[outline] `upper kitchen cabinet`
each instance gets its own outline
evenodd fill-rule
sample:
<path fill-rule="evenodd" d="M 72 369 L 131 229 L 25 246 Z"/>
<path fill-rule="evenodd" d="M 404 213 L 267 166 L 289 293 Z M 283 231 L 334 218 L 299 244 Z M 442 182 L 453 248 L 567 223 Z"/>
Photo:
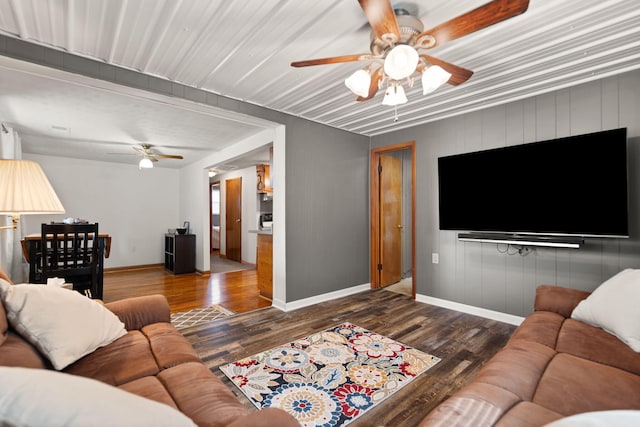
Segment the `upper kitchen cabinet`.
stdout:
<path fill-rule="evenodd" d="M 270 166 L 267 164 L 261 164 L 256 166 L 257 174 L 257 192 L 262 194 L 266 193 L 270 193 L 273 191 L 271 186 L 270 173 Z"/>

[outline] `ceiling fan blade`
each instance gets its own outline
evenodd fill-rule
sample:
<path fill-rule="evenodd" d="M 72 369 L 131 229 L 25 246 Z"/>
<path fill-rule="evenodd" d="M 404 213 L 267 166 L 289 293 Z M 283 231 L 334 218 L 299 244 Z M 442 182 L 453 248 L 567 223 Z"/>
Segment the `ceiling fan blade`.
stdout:
<path fill-rule="evenodd" d="M 349 55 L 315 59 L 298 61 L 292 62 L 290 65 L 294 67 L 304 67 L 309 66 L 329 64 L 351 62 L 371 60 L 373 58 L 371 54 L 356 54 L 352 55 Z"/>
<path fill-rule="evenodd" d="M 421 58 L 423 58 L 428 62 L 433 65 L 437 65 L 441 67 L 446 71 L 452 74 L 447 83 L 455 86 L 465 82 L 473 75 L 473 71 L 469 70 L 453 64 L 446 62 L 434 57 L 427 55 L 421 55 Z"/>
<path fill-rule="evenodd" d="M 394 11 L 389 0 L 358 0 L 360 5 L 366 16 L 376 37 L 382 40 L 388 40 L 392 39 L 394 43 L 400 40 L 400 32 Z"/>
<path fill-rule="evenodd" d="M 140 147 L 134 146 L 132 148 L 139 153 L 143 155 L 149 154 L 144 149 Z"/>
<path fill-rule="evenodd" d="M 529 4 L 529 0 L 494 0 L 469 12 L 452 19 L 424 32 L 417 36 L 417 40 L 426 35 L 435 37 L 435 43 L 434 47 L 490 26 L 523 13 L 527 10 Z"/>
<path fill-rule="evenodd" d="M 368 96 L 366 97 L 358 96 L 356 100 L 359 101 L 365 101 L 370 99 L 374 97 L 379 89 L 379 83 L 383 77 L 381 72 L 382 68 L 377 68 L 373 73 L 371 77 L 371 81 Z"/>
<path fill-rule="evenodd" d="M 168 155 L 156 153 L 153 155 L 158 158 L 175 159 L 183 159 L 183 156 L 181 155 Z"/>

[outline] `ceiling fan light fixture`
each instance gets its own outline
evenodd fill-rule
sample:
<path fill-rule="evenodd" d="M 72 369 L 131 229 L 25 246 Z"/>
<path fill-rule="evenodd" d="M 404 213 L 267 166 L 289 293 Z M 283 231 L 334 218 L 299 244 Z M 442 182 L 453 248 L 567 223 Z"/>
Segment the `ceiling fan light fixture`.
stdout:
<path fill-rule="evenodd" d="M 369 89 L 371 82 L 371 76 L 366 69 L 362 69 L 355 72 L 345 80 L 345 85 L 356 95 L 363 97 L 368 97 L 369 93 Z"/>
<path fill-rule="evenodd" d="M 416 50 L 410 46 L 401 44 L 394 47 L 387 55 L 384 61 L 384 71 L 387 76 L 394 80 L 401 80 L 408 77 L 415 72 L 417 66 L 419 61 L 419 56 Z"/>
<path fill-rule="evenodd" d="M 147 157 L 145 157 L 141 159 L 139 163 L 139 168 L 140 170 L 144 169 L 148 169 L 153 168 L 153 162 Z"/>
<path fill-rule="evenodd" d="M 422 74 L 421 80 L 423 89 L 423 96 L 434 91 L 449 80 L 451 76 L 451 74 L 438 65 L 432 65 L 425 70 Z"/>
<path fill-rule="evenodd" d="M 384 98 L 381 105 L 394 106 L 403 104 L 408 102 L 404 89 L 401 85 L 391 85 L 386 89 Z"/>

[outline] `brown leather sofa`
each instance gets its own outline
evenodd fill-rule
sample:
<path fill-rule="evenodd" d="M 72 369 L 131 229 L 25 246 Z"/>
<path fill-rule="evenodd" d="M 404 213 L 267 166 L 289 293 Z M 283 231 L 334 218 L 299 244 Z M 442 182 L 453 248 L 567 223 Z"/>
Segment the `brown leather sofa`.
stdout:
<path fill-rule="evenodd" d="M 640 409 L 640 355 L 616 337 L 603 330 L 570 318 L 572 311 L 590 293 L 560 287 L 543 285 L 537 289 L 534 313 L 530 314 L 516 330 L 505 347 L 494 356 L 482 369 L 475 379 L 429 413 L 419 427 L 449 426 L 519 426 L 540 426 L 571 415 L 588 412 L 618 409 Z"/>
<path fill-rule="evenodd" d="M 228 388 L 203 364 L 188 341 L 171 325 L 169 307 L 165 298 L 159 295 L 127 299 L 107 304 L 107 308 L 117 315 L 125 325 L 127 334 L 108 345 L 98 349 L 65 368 L 63 372 L 79 376 L 92 378 L 146 398 L 163 403 L 177 409 L 201 426 L 299 426 L 297 422 L 285 412 L 277 409 L 266 409 L 258 411 L 248 411 Z M 0 303 L 0 366 L 46 369 L 52 369 L 48 360 L 34 347 L 13 330 L 8 323 L 4 306 Z"/>

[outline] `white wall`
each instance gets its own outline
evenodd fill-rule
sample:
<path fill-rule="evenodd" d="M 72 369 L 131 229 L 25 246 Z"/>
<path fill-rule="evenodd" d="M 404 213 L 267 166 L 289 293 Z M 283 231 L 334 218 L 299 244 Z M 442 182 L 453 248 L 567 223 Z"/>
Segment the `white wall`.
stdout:
<path fill-rule="evenodd" d="M 46 156 L 24 153 L 23 158 L 38 162 L 46 174 L 65 208 L 66 213 L 62 215 L 43 215 L 25 216 L 21 218 L 26 234 L 39 233 L 42 222 L 59 221 L 66 217 L 80 218 L 99 223 L 99 231 L 108 233 L 113 237 L 110 257 L 104 261 L 106 268 L 163 263 L 164 259 L 163 249 L 164 235 L 169 228 L 174 228 L 182 224 L 183 219 L 179 217 L 179 170 L 158 167 L 140 171 L 137 166 L 115 163 Z"/>
<path fill-rule="evenodd" d="M 257 233 L 249 233 L 249 230 L 256 230 L 258 223 L 258 204 L 256 187 L 257 183 L 256 166 L 247 168 L 226 173 L 216 177 L 220 182 L 220 200 L 221 204 L 220 221 L 220 253 L 226 255 L 226 198 L 227 194 L 226 181 L 232 179 L 241 178 L 242 186 L 241 205 L 242 210 L 241 225 L 241 256 L 242 262 L 256 264 L 257 237 Z"/>

